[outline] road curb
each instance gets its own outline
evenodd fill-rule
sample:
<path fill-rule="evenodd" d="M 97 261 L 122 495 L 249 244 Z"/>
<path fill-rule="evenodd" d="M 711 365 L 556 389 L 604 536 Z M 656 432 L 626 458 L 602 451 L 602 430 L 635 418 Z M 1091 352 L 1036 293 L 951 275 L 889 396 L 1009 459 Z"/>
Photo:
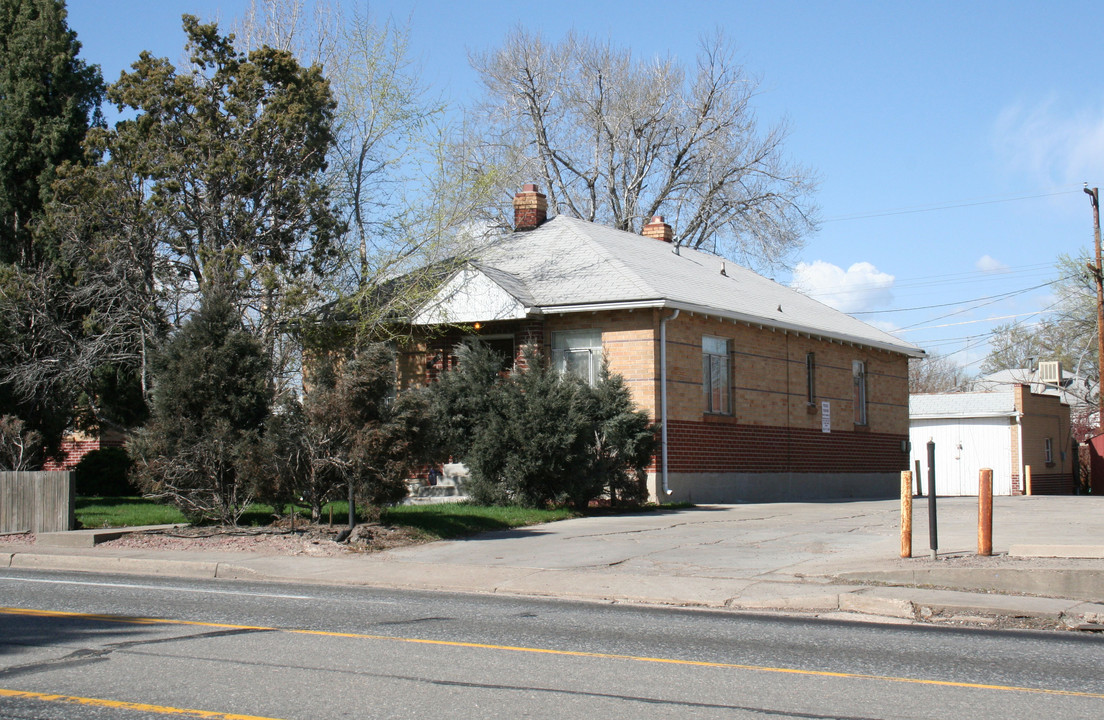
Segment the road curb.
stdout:
<path fill-rule="evenodd" d="M 216 562 L 213 577 L 220 579 L 235 579 L 254 580 L 265 579 L 257 571 L 251 568 L 237 564 L 224 562 Z"/>
<path fill-rule="evenodd" d="M 139 575 L 188 578 L 215 578 L 218 562 L 167 560 L 147 558 L 105 557 L 97 557 L 85 555 L 66 555 L 27 553 L 13 553 L 7 567 L 25 569 L 96 572 L 109 572 Z"/>
<path fill-rule="evenodd" d="M 865 590 L 849 593 L 839 595 L 839 610 L 847 612 L 898 618 L 916 619 L 916 607 L 913 601 L 909 599 L 888 597 L 870 593 Z"/>
<path fill-rule="evenodd" d="M 1059 568 L 935 568 L 847 572 L 834 576 L 842 581 L 856 584 L 875 583 L 898 587 L 945 588 L 961 591 L 992 594 L 1019 593 L 1044 597 L 1092 602 L 1104 598 L 1104 570 L 1094 570 Z"/>
<path fill-rule="evenodd" d="M 40 570 L 98 572 L 180 578 L 244 580 L 555 598 L 573 601 L 626 603 L 754 611 L 776 611 L 814 614 L 843 613 L 859 616 L 938 622 L 946 620 L 992 624 L 997 618 L 1034 619 L 1060 627 L 1096 629 L 1104 624 L 1104 605 L 1079 599 L 1053 598 L 907 586 L 810 585 L 769 582 L 748 582 L 741 588 L 736 580 L 712 578 L 682 578 L 669 588 L 670 577 L 543 571 L 530 568 L 470 566 L 461 580 L 443 578 L 438 564 L 386 563 L 353 575 L 339 576 L 344 568 L 324 567 L 298 574 L 283 572 L 267 558 L 257 558 L 256 564 L 230 560 L 189 560 L 162 558 L 26 552 L 0 552 L 0 567 Z M 881 573 L 845 573 L 845 577 L 885 576 L 892 570 Z"/>

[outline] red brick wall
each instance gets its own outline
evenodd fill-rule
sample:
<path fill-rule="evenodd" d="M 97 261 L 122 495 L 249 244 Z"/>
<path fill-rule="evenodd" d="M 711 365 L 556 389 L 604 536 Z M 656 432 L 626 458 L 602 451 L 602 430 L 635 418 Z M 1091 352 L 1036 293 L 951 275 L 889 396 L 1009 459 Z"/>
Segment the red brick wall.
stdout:
<path fill-rule="evenodd" d="M 125 443 L 122 439 L 101 440 L 100 438 L 85 438 L 66 437 L 61 444 L 61 457 L 49 459 L 44 463 L 43 470 L 48 471 L 64 471 L 73 470 L 84 456 L 93 451 L 108 447 L 123 447 Z"/>
<path fill-rule="evenodd" d="M 1090 486 L 1092 494 L 1104 494 L 1104 434 L 1091 437 L 1087 442 L 1090 448 L 1089 452 L 1090 462 Z"/>
<path fill-rule="evenodd" d="M 1074 490 L 1073 473 L 1045 474 L 1037 475 L 1033 473 L 1032 478 L 1031 489 L 1033 495 L 1068 495 L 1073 494 Z"/>
<path fill-rule="evenodd" d="M 907 469 L 908 455 L 900 449 L 902 441 L 907 441 L 907 436 L 876 433 L 839 432 L 827 433 L 800 428 L 672 420 L 669 429 L 669 471 L 682 473 L 763 472 L 855 473 L 896 472 Z"/>

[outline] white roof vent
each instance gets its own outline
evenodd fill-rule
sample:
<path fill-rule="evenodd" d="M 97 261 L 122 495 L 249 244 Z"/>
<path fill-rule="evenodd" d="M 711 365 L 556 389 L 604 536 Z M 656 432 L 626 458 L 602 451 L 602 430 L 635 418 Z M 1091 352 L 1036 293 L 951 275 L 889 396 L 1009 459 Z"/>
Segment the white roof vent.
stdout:
<path fill-rule="evenodd" d="M 1060 361 L 1045 361 L 1039 363 L 1038 369 L 1039 381 L 1047 384 L 1060 385 L 1062 378 L 1062 370 Z"/>

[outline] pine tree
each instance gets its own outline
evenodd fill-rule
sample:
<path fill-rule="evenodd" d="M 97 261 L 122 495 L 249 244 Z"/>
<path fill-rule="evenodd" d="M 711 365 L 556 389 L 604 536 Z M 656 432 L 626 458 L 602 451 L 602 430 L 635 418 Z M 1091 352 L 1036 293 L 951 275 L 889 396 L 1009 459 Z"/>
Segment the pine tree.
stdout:
<path fill-rule="evenodd" d="M 590 412 L 597 426 L 592 447 L 592 472 L 612 504 L 640 504 L 647 500 L 646 468 L 650 465 L 658 444 L 654 427 L 646 414 L 635 407 L 623 378 L 604 367 L 598 382 L 591 390 L 592 400 Z"/>
<path fill-rule="evenodd" d="M 204 298 L 199 312 L 174 335 L 155 359 L 151 420 L 136 437 L 132 447 L 138 479 L 144 491 L 167 498 L 192 518 L 216 520 L 234 525 L 255 494 L 248 476 L 271 404 L 271 390 L 268 383 L 268 362 L 261 343 L 242 328 L 240 316 L 224 294 L 214 293 Z"/>
<path fill-rule="evenodd" d="M 81 144 L 90 125 L 99 120 L 99 105 L 105 89 L 97 66 L 90 66 L 77 57 L 81 45 L 67 25 L 64 0 L 0 0 L 0 261 L 32 267 L 49 255 L 49 248 L 33 244 L 33 227 L 50 195 L 50 186 L 59 165 L 66 161 L 81 161 Z"/>
<path fill-rule="evenodd" d="M 527 354 L 525 363 L 505 377 L 500 374 L 501 359 L 484 346 L 474 344 L 461 349 L 459 367 L 444 374 L 430 389 L 439 455 L 451 454 L 469 466 L 472 474 L 471 494 L 477 502 L 535 507 L 569 504 L 580 509 L 603 495 L 613 503 L 641 503 L 647 499 L 646 472 L 655 450 L 655 431 L 646 414 L 636 409 L 622 378 L 605 370 L 593 388 L 574 375 L 564 375 L 543 363 L 535 353 Z"/>
<path fill-rule="evenodd" d="M 57 273 L 52 266 L 57 247 L 53 235 L 40 232 L 39 224 L 59 165 L 84 159 L 81 144 L 91 124 L 99 123 L 99 105 L 105 89 L 97 66 L 89 66 L 77 57 L 81 45 L 66 24 L 65 3 L 61 0 L 0 0 L 0 299 L 0 416 L 10 423 L 25 422 L 42 446 L 36 448 L 35 457 L 56 453 L 64 430 L 70 423 L 78 395 L 73 387 L 48 384 L 29 390 L 12 381 L 8 371 L 22 364 L 37 370 L 46 367 L 32 355 L 41 344 L 42 318 L 28 309 L 43 297 L 41 278 L 50 278 Z M 80 324 L 67 315 L 63 321 Z M 65 307 L 48 309 L 63 312 Z"/>
<path fill-rule="evenodd" d="M 314 358 L 302 402 L 289 398 L 269 419 L 260 463 L 256 470 L 261 490 L 276 503 L 299 498 L 310 506 L 312 519 L 318 521 L 324 503 L 345 497 L 350 482 L 358 500 L 374 505 L 393 503 L 406 495 L 405 481 L 426 456 L 429 416 L 424 392 L 414 388 L 395 396 L 395 355 L 388 346 L 376 343 L 365 346 L 352 356 L 329 355 Z"/>

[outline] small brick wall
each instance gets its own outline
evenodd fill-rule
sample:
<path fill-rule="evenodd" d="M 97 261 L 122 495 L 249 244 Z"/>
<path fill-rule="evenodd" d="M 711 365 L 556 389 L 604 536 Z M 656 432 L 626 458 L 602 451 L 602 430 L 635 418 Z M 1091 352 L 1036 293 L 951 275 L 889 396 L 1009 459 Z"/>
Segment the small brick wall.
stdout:
<path fill-rule="evenodd" d="M 1033 495 L 1071 495 L 1074 491 L 1074 485 L 1072 473 L 1045 474 L 1036 475 L 1033 472 L 1031 480 L 1031 491 Z"/>
<path fill-rule="evenodd" d="M 806 429 L 672 420 L 668 432 L 669 446 L 668 467 L 671 472 L 695 473 L 754 472 L 863 473 L 897 472 L 907 469 L 908 455 L 900 449 L 902 441 L 907 441 L 907 436 L 860 432 L 840 432 L 826 433 Z"/>
<path fill-rule="evenodd" d="M 96 450 L 108 447 L 124 447 L 125 441 L 121 439 L 105 440 L 98 438 L 89 438 L 77 439 L 69 437 L 64 439 L 61 444 L 61 455 L 57 458 L 50 458 L 43 466 L 43 471 L 66 471 L 73 470 L 85 455 Z"/>

